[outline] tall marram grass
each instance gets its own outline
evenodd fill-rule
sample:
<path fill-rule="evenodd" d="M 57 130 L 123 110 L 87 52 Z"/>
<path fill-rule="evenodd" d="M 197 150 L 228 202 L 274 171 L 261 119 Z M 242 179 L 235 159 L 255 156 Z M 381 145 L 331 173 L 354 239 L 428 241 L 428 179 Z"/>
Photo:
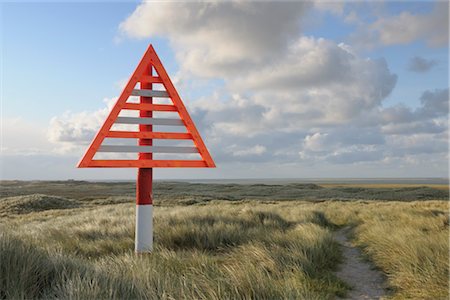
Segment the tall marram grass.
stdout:
<path fill-rule="evenodd" d="M 386 274 L 390 291 L 389 297 L 400 299 L 447 299 L 449 286 L 448 201 L 409 202 L 352 202 L 330 201 L 315 203 L 296 201 L 247 201 L 241 202 L 213 201 L 207 204 L 155 207 L 155 249 L 151 255 L 134 256 L 134 206 L 121 201 L 80 203 L 68 209 L 52 205 L 48 210 L 43 203 L 36 211 L 15 210 L 14 205 L 22 205 L 19 198 L 8 204 L 7 218 L 0 219 L 0 298 L 13 299 L 52 299 L 56 298 L 85 299 L 331 299 L 345 294 L 349 286 L 334 276 L 334 272 L 341 260 L 339 245 L 333 240 L 333 230 L 340 226 L 351 226 L 353 230 L 353 241 L 380 270 Z"/>
<path fill-rule="evenodd" d="M 449 209 L 448 202 L 439 201 L 402 203 L 397 202 L 379 203 L 336 203 L 325 205 L 324 209 L 328 218 L 338 224 L 350 224 L 355 226 L 354 235 L 355 245 L 359 246 L 375 265 L 386 274 L 393 298 L 398 299 L 449 299 Z"/>
<path fill-rule="evenodd" d="M 250 205 L 217 205 L 182 207 L 156 207 L 155 212 L 155 250 L 151 255 L 135 256 L 133 252 L 133 209 L 131 205 L 118 204 L 89 210 L 81 210 L 74 214 L 64 210 L 36 214 L 11 220 L 4 228 L 8 233 L 1 236 L 2 261 L 6 261 L 1 270 L 2 279 L 0 289 L 2 298 L 40 298 L 117 299 L 289 299 L 330 299 L 345 294 L 347 286 L 334 276 L 333 272 L 340 260 L 340 250 L 333 238 L 330 229 L 322 224 L 322 219 L 313 211 L 298 212 L 297 217 L 286 217 L 263 206 L 255 208 Z"/>

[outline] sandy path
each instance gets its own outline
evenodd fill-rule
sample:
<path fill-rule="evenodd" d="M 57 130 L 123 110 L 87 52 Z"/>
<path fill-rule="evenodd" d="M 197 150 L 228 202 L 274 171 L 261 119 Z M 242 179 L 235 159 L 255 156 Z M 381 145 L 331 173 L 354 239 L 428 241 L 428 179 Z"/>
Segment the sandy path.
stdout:
<path fill-rule="evenodd" d="M 342 246 L 344 260 L 340 267 L 340 270 L 336 273 L 338 277 L 353 287 L 353 289 L 348 292 L 346 299 L 382 299 L 386 294 L 384 287 L 384 279 L 382 273 L 372 268 L 371 264 L 363 260 L 359 249 L 351 245 L 347 236 L 349 228 L 344 228 L 335 232 L 335 238 Z"/>

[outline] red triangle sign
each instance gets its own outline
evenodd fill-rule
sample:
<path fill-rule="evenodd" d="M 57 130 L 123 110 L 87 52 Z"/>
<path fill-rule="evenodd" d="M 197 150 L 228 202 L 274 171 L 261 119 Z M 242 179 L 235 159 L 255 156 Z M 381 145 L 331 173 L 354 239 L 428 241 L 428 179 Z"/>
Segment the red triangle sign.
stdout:
<path fill-rule="evenodd" d="M 150 45 L 108 116 L 79 163 L 77 167 L 130 167 L 143 168 L 166 167 L 215 167 L 214 162 L 181 99 L 153 47 Z M 196 160 L 188 159 L 178 160 L 162 159 L 157 160 L 153 159 L 153 153 L 189 153 L 198 153 L 201 158 Z M 97 152 L 137 153 L 137 159 L 93 159 Z M 165 146 L 154 146 L 152 141 L 157 139 L 172 140 L 192 140 L 194 147 Z M 103 145 L 105 138 L 113 140 L 117 138 L 126 139 L 137 139 L 136 146 L 124 145 Z M 139 126 L 139 131 L 112 130 L 113 124 L 134 124 Z M 159 132 L 153 131 L 153 126 L 167 126 L 186 129 L 186 132 Z M 173 112 L 178 118 L 153 118 L 153 112 Z M 123 111 L 139 111 L 139 117 L 132 117 L 118 116 Z M 170 99 L 173 104 L 157 104 L 153 101 L 162 98 Z M 126 102 L 130 96 L 139 96 L 139 103 Z M 165 90 L 152 90 L 153 84 L 161 84 Z M 139 81 L 141 89 L 135 89 Z M 157 71 L 155 76 L 153 70 Z"/>

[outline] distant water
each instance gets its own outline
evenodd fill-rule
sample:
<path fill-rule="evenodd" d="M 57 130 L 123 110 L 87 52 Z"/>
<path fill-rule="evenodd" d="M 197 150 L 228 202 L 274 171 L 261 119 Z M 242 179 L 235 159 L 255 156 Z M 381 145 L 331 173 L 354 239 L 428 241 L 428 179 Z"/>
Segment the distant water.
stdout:
<path fill-rule="evenodd" d="M 442 184 L 449 185 L 449 178 L 300 178 L 296 179 L 290 178 L 286 179 L 203 179 L 181 180 L 166 180 L 169 181 L 178 181 L 194 183 L 205 183 L 228 184 L 236 183 L 237 184 L 285 184 L 296 183 L 335 184 Z M 160 181 L 166 181 L 165 179 Z"/>

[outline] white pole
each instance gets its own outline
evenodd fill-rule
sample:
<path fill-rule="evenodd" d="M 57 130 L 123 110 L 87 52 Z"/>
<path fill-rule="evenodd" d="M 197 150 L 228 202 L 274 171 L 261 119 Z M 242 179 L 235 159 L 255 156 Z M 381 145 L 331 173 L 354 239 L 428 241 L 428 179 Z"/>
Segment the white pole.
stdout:
<path fill-rule="evenodd" d="M 136 205 L 136 217 L 135 240 L 135 252 L 140 253 L 151 252 L 153 249 L 153 204 L 147 204 L 145 205 Z"/>

